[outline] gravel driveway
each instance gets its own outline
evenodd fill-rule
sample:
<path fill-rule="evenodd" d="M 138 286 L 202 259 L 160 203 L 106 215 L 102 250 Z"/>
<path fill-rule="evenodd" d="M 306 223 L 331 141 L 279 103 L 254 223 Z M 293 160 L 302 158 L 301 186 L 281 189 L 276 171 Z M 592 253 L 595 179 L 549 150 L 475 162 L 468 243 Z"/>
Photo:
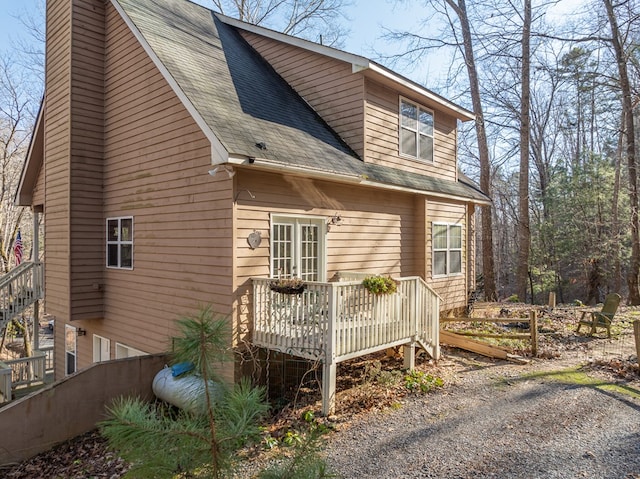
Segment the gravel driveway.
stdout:
<path fill-rule="evenodd" d="M 364 416 L 332 437 L 327 450 L 329 465 L 345 479 L 368 478 L 394 479 L 409 478 L 583 478 L 640 479 L 640 382 L 634 381 L 615 390 L 603 389 L 575 377 L 553 374 L 572 366 L 569 362 L 538 362 L 528 366 L 508 364 L 495 365 L 471 361 L 467 364 L 452 364 L 454 386 L 423 396 L 413 396 L 399 409 Z"/>

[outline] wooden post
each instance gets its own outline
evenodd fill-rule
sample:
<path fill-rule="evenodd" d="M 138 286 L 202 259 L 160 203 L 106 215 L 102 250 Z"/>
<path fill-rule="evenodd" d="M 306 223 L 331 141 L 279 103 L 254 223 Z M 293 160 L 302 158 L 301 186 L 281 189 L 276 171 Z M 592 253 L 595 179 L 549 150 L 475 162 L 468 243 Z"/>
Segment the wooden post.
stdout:
<path fill-rule="evenodd" d="M 638 364 L 640 368 L 640 320 L 635 320 L 633 324 L 634 326 L 634 332 L 636 348 L 637 358 Z"/>
<path fill-rule="evenodd" d="M 556 293 L 554 292 L 550 292 L 549 295 L 549 300 L 548 305 L 550 310 L 553 310 L 556 306 Z"/>
<path fill-rule="evenodd" d="M 530 312 L 530 328 L 531 340 L 532 356 L 537 358 L 538 350 L 538 338 L 537 319 L 537 315 L 535 309 Z"/>
<path fill-rule="evenodd" d="M 329 292 L 329 317 L 327 322 L 327 326 L 325 346 L 325 355 L 323 365 L 322 390 L 322 415 L 327 416 L 333 414 L 335 410 L 335 401 L 336 383 L 337 365 L 335 359 L 336 342 L 335 332 L 337 316 L 337 289 L 334 283 L 331 282 Z"/>

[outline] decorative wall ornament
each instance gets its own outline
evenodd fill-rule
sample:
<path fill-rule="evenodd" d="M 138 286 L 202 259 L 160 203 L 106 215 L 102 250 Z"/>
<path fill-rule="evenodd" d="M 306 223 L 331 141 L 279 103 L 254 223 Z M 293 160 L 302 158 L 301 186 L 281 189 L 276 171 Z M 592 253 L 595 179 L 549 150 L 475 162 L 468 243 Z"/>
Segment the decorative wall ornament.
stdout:
<path fill-rule="evenodd" d="M 261 243 L 261 232 L 255 230 L 247 236 L 247 241 L 249 245 L 252 250 L 257 248 Z"/>

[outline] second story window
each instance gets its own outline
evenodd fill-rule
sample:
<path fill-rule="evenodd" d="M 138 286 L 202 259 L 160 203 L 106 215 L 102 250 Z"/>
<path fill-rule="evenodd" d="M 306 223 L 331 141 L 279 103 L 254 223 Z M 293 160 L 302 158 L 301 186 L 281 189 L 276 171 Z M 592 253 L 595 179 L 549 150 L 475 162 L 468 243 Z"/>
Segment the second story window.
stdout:
<path fill-rule="evenodd" d="M 433 162 L 433 145 L 434 123 L 433 113 L 414 103 L 404 99 L 400 99 L 400 154 L 429 162 Z"/>
<path fill-rule="evenodd" d="M 107 218 L 107 248 L 106 255 L 107 259 L 106 266 L 110 268 L 133 269 L 132 255 L 133 251 L 133 217 L 123 217 L 121 218 Z"/>

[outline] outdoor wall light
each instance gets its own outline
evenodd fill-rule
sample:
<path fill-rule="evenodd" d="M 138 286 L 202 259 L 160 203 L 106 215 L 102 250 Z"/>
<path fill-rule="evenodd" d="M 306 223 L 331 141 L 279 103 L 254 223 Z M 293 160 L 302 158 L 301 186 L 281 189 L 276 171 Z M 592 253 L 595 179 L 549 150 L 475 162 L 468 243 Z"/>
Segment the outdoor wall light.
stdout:
<path fill-rule="evenodd" d="M 343 220 L 341 216 L 336 213 L 331 217 L 327 220 L 327 231 L 330 231 L 331 227 L 334 226 L 339 226 L 341 225 Z"/>
<path fill-rule="evenodd" d="M 87 332 L 83 329 L 81 328 L 77 328 L 76 331 L 77 336 L 85 336 Z"/>

